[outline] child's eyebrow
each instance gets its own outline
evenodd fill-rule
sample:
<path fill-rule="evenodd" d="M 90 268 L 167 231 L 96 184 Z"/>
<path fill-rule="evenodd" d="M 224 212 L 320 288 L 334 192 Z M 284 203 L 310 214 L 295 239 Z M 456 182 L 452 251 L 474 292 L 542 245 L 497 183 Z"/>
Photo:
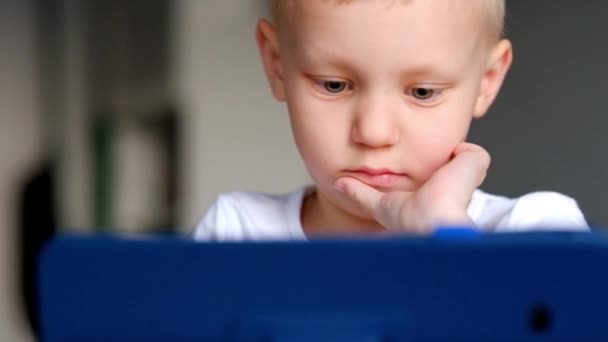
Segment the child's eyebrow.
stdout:
<path fill-rule="evenodd" d="M 455 80 L 462 68 L 454 65 L 454 60 L 442 62 L 438 60 L 434 61 L 428 60 L 409 63 L 405 61 L 400 68 L 395 70 L 395 74 L 405 78 L 428 78 L 446 80 Z M 363 66 L 357 65 L 352 58 L 344 57 L 340 54 L 326 49 L 316 49 L 314 54 L 309 51 L 304 51 L 301 58 L 300 62 L 307 67 L 313 67 L 326 66 L 342 70 L 351 71 L 362 70 Z M 374 63 L 372 61 L 367 63 Z"/>
<path fill-rule="evenodd" d="M 440 66 L 424 64 L 419 64 L 421 65 L 416 65 L 405 67 L 401 74 L 405 77 L 410 78 L 418 79 L 419 78 L 427 78 L 447 80 L 454 80 L 457 76 L 455 70 L 449 70 Z"/>
<path fill-rule="evenodd" d="M 316 65 L 330 65 L 335 67 L 344 68 L 350 68 L 352 63 L 349 58 L 341 56 L 340 54 L 336 52 L 326 48 L 315 47 L 311 49 L 302 49 L 300 55 L 301 56 L 300 61 L 307 65 L 315 66 Z"/>

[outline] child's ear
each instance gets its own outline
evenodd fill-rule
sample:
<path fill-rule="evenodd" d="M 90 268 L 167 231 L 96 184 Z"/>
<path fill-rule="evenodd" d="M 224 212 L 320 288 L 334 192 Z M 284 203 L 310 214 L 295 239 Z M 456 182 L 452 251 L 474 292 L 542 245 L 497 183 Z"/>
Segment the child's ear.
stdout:
<path fill-rule="evenodd" d="M 279 101 L 285 101 L 285 92 L 283 78 L 283 72 L 280 57 L 277 33 L 274 25 L 265 19 L 260 19 L 257 25 L 256 34 L 256 40 L 261 56 L 265 72 L 270 84 L 274 97 Z"/>
<path fill-rule="evenodd" d="M 486 113 L 491 105 L 494 101 L 502 85 L 506 75 L 512 63 L 513 58 L 513 54 L 511 42 L 509 40 L 503 39 L 496 45 L 490 54 L 487 65 L 482 78 L 479 95 L 476 102 L 473 114 L 474 118 L 480 118 Z"/>

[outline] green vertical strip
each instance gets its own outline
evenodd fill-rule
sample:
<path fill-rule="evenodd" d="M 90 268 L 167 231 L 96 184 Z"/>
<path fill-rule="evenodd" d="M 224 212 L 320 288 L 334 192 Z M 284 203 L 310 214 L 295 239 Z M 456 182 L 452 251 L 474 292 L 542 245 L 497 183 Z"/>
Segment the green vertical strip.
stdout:
<path fill-rule="evenodd" d="M 94 177 L 94 189 L 93 193 L 94 213 L 94 223 L 97 230 L 106 230 L 113 226 L 114 220 L 113 205 L 112 201 L 114 193 L 114 156 L 113 152 L 114 134 L 114 125 L 111 115 L 104 115 L 105 113 L 101 113 L 101 115 L 97 115 L 94 121 L 92 139 L 93 137 Z"/>

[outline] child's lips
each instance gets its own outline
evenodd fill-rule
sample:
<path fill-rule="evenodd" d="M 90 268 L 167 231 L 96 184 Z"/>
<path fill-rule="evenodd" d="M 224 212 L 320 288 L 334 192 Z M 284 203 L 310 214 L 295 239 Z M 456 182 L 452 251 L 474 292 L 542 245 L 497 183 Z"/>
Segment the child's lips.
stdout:
<path fill-rule="evenodd" d="M 364 183 L 370 186 L 378 188 L 394 188 L 403 183 L 407 176 L 406 174 L 394 172 L 390 170 L 386 169 L 376 169 L 362 168 L 364 169 L 347 170 L 346 175 L 355 178 Z"/>

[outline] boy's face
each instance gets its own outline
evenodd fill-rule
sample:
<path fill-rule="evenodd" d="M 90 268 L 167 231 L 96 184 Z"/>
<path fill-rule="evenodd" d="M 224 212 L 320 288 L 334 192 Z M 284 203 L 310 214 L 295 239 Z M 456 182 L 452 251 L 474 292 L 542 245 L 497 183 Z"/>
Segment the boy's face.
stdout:
<path fill-rule="evenodd" d="M 456 146 L 466 138 L 471 120 L 484 114 L 494 98 L 506 71 L 489 70 L 494 46 L 484 32 L 485 22 L 481 0 L 442 1 L 353 1 L 347 4 L 318 0 L 294 1 L 290 21 L 282 24 L 276 38 L 276 51 L 262 51 L 266 68 L 276 97 L 287 102 L 296 143 L 307 168 L 323 198 L 355 215 L 359 209 L 332 186 L 342 176 L 352 176 L 382 191 L 398 190 L 415 191 L 439 168 L 448 162 Z"/>

